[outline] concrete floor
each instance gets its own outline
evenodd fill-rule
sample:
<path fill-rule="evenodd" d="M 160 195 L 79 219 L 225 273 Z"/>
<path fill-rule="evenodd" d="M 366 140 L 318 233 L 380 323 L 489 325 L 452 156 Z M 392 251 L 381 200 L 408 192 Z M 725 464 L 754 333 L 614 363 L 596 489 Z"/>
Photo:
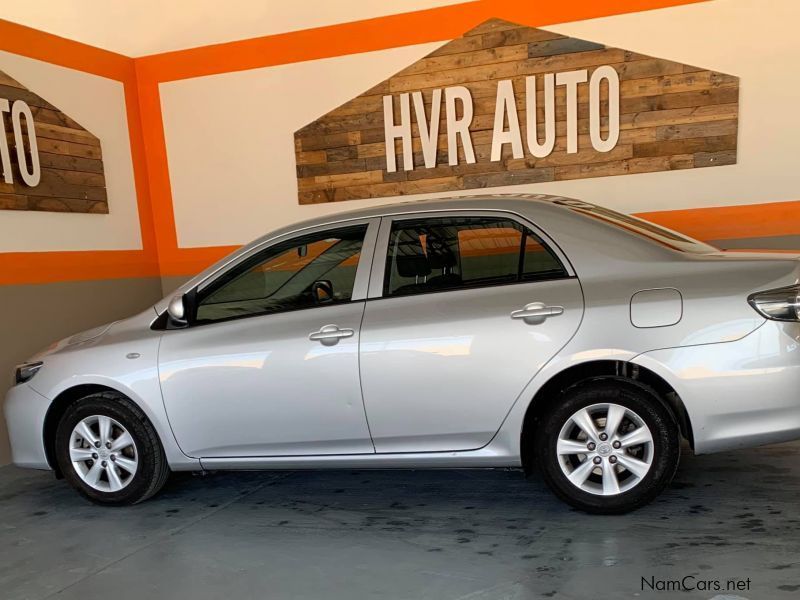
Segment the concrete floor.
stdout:
<path fill-rule="evenodd" d="M 633 514 L 619 517 L 591 517 L 571 510 L 552 498 L 537 475 L 527 481 L 514 471 L 467 471 L 399 472 L 381 471 L 221 473 L 203 477 L 176 475 L 159 496 L 135 508 L 103 509 L 85 502 L 50 474 L 0 468 L 0 598 L 7 599 L 180 599 L 377 598 L 386 599 L 605 598 L 797 598 L 800 593 L 800 443 L 703 457 L 686 456 L 674 484 L 657 502 Z M 688 575 L 701 579 L 751 578 L 749 591 L 643 592 L 641 578 L 678 579 Z"/>

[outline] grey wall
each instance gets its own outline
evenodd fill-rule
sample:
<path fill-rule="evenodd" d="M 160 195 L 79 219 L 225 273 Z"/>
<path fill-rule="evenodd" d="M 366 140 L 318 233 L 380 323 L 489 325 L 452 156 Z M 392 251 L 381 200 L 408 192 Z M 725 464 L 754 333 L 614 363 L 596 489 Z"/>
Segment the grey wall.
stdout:
<path fill-rule="evenodd" d="M 162 297 L 169 296 L 173 292 L 181 285 L 193 277 L 194 276 L 161 276 Z"/>
<path fill-rule="evenodd" d="M 6 391 L 12 382 L 12 370 L 14 366 L 54 341 L 83 330 L 139 312 L 162 297 L 161 278 L 146 278 L 56 283 L 37 285 L 18 285 L 0 286 L 0 399 L 4 398 Z M 10 463 L 10 451 L 6 426 L 0 410 L 0 465 Z"/>

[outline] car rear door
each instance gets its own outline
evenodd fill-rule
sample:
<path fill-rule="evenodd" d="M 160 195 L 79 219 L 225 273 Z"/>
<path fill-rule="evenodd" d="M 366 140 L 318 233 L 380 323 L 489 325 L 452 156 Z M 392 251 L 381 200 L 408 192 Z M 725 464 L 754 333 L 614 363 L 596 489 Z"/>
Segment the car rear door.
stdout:
<path fill-rule="evenodd" d="M 583 300 L 580 285 L 565 257 L 543 232 L 517 215 L 499 212 L 458 211 L 445 213 L 411 214 L 383 218 L 376 248 L 361 334 L 360 363 L 362 389 L 373 441 L 378 453 L 475 450 L 489 443 L 527 382 L 573 337 L 583 316 Z"/>

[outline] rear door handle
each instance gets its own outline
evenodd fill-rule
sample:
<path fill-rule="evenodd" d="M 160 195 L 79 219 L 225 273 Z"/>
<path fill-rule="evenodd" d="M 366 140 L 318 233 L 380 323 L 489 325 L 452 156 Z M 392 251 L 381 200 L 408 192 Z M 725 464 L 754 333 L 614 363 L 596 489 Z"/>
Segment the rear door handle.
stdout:
<path fill-rule="evenodd" d="M 564 313 L 564 307 L 560 306 L 547 306 L 540 302 L 535 302 L 527 305 L 520 310 L 513 311 L 509 316 L 513 319 L 521 319 L 531 323 L 542 322 L 547 318 L 560 315 Z"/>
<path fill-rule="evenodd" d="M 319 331 L 311 333 L 309 336 L 309 340 L 314 341 L 319 341 L 326 345 L 332 345 L 337 343 L 339 339 L 351 337 L 356 333 L 353 329 L 345 328 L 340 328 L 334 324 L 330 324 L 322 327 Z"/>

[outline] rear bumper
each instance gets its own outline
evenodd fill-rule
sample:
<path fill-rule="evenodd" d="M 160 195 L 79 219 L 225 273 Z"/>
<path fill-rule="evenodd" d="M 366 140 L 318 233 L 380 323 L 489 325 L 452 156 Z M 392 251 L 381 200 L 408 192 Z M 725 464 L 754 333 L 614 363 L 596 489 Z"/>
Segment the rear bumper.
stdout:
<path fill-rule="evenodd" d="M 800 324 L 769 321 L 749 335 L 737 341 L 652 351 L 635 357 L 632 361 L 657 373 L 673 386 L 685 405 L 693 429 L 695 452 L 701 454 L 800 439 Z"/>
<path fill-rule="evenodd" d="M 12 453 L 12 460 L 16 466 L 39 469 L 50 469 L 46 455 L 43 437 L 45 417 L 49 408 L 51 401 L 34 390 L 25 383 L 11 388 L 6 396 L 4 407 L 5 417 L 8 429 Z"/>

